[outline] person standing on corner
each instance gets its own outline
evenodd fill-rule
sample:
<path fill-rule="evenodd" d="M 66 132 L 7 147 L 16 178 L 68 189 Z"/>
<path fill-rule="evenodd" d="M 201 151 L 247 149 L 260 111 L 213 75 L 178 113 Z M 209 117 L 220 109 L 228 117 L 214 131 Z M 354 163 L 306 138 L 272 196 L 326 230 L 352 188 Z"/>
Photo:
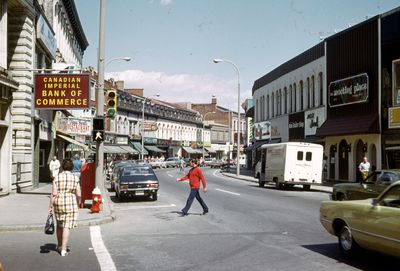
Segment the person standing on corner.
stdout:
<path fill-rule="evenodd" d="M 177 181 L 183 181 L 189 179 L 189 183 L 191 190 L 185 206 L 182 210 L 182 211 L 181 215 L 184 216 L 188 215 L 188 212 L 193 202 L 194 198 L 196 198 L 202 207 L 203 209 L 203 215 L 207 214 L 209 211 L 209 209 L 204 201 L 201 197 L 199 192 L 200 186 L 200 181 L 201 181 L 203 188 L 204 193 L 207 192 L 206 181 L 204 176 L 201 170 L 198 166 L 198 164 L 197 160 L 191 159 L 190 158 L 189 163 L 191 168 L 186 176 L 177 179 Z"/>
<path fill-rule="evenodd" d="M 82 160 L 81 162 L 80 158 L 78 154 L 76 154 L 73 161 L 73 165 L 72 174 L 78 177 L 80 181 L 81 170 L 82 166 Z"/>
<path fill-rule="evenodd" d="M 60 164 L 59 159 L 58 161 L 57 156 L 54 156 L 52 160 L 50 161 L 49 166 L 51 178 L 52 180 L 59 174 Z"/>
<path fill-rule="evenodd" d="M 57 237 L 57 251 L 63 256 L 67 256 L 67 245 L 71 229 L 76 227 L 78 215 L 78 206 L 81 199 L 81 191 L 78 177 L 72 174 L 73 162 L 69 159 L 63 159 L 62 166 L 63 172 L 56 176 L 53 181 L 52 193 L 50 197 L 49 214 L 54 212 L 57 223 L 56 233 Z"/>
<path fill-rule="evenodd" d="M 370 163 L 368 161 L 367 157 L 364 157 L 363 160 L 364 161 L 360 163 L 359 168 L 360 171 L 362 175 L 364 181 L 367 177 L 368 177 L 370 169 Z"/>

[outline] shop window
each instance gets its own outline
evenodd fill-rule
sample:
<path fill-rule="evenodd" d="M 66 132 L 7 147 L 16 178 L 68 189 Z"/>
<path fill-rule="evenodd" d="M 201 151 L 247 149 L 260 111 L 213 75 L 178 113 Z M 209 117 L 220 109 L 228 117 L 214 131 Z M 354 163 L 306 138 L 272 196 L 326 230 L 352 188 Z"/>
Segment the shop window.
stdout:
<path fill-rule="evenodd" d="M 393 106 L 400 106 L 400 60 L 398 60 L 393 62 Z"/>

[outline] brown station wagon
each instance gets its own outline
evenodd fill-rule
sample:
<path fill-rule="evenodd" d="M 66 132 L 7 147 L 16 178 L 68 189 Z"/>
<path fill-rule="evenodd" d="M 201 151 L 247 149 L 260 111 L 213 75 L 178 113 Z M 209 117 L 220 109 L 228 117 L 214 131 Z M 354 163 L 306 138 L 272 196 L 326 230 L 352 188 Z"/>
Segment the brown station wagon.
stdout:
<path fill-rule="evenodd" d="M 388 169 L 386 170 L 377 170 L 372 173 L 364 180 L 360 182 L 354 183 L 343 183 L 334 185 L 332 195 L 332 200 L 357 200 L 371 198 L 375 198 L 389 186 L 396 181 L 400 180 L 400 169 Z"/>

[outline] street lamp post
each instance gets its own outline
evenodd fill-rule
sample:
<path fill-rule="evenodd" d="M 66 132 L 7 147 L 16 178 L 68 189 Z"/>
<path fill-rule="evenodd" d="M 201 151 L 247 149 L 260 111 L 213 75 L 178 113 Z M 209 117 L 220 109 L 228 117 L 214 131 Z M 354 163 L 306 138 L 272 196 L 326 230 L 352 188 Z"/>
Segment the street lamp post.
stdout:
<path fill-rule="evenodd" d="M 144 153 L 143 155 L 144 149 L 144 130 L 145 132 L 144 127 L 144 119 L 145 113 L 144 115 L 145 106 L 145 102 L 147 101 L 143 100 L 142 103 L 142 127 L 141 144 L 141 160 L 144 160 Z"/>
<path fill-rule="evenodd" d="M 123 60 L 128 62 L 131 61 L 131 57 L 115 57 L 117 58 L 113 58 L 108 61 L 107 62 L 105 66 L 106 67 L 112 62 L 118 60 Z"/>
<path fill-rule="evenodd" d="M 202 139 L 203 139 L 202 150 L 203 162 L 205 158 L 205 150 L 204 146 L 205 142 L 205 120 L 207 115 L 209 114 L 213 114 L 216 112 L 212 111 L 214 112 L 208 112 L 204 114 L 203 119 L 203 125 L 202 136 L 203 134 Z"/>
<path fill-rule="evenodd" d="M 105 0 L 100 0 L 100 7 L 99 30 L 99 40 L 98 63 L 98 83 L 97 100 L 97 104 L 96 117 L 104 117 L 104 72 L 105 68 L 104 64 L 105 38 L 105 9 L 106 5 Z M 104 152 L 103 148 L 104 146 L 103 141 L 97 141 L 96 146 L 96 161 L 95 182 L 95 186 L 99 188 L 102 192 L 103 188 L 103 182 L 100 180 L 103 180 L 103 160 Z"/>
<path fill-rule="evenodd" d="M 237 74 L 237 78 L 238 98 L 238 119 L 237 138 L 237 173 L 236 173 L 238 177 L 240 174 L 239 155 L 240 157 L 240 72 L 238 67 L 236 64 L 229 60 L 221 59 L 214 59 L 213 61 L 214 63 L 225 62 L 229 63 L 235 67 Z"/>
<path fill-rule="evenodd" d="M 96 111 L 96 116 L 103 118 L 104 116 L 104 81 L 105 67 L 110 63 L 115 60 L 121 59 L 126 61 L 130 61 L 132 59 L 129 57 L 125 57 L 115 58 L 110 60 L 105 64 L 105 22 L 106 0 L 100 0 L 99 19 L 99 32 L 98 67 L 98 81 Z M 103 162 L 104 154 L 104 145 L 103 141 L 97 141 L 96 146 L 96 159 L 95 182 L 95 186 L 99 188 L 103 192 L 104 179 L 103 174 L 104 160 Z"/>

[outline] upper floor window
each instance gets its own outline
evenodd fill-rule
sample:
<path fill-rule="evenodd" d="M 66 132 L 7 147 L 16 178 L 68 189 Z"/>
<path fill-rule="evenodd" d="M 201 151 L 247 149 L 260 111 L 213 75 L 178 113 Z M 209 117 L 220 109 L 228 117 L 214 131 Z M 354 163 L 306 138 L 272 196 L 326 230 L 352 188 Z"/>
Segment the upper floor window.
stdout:
<path fill-rule="evenodd" d="M 314 74 L 311 78 L 311 107 L 315 107 L 315 79 Z"/>
<path fill-rule="evenodd" d="M 304 97 L 303 85 L 303 81 L 301 80 L 299 85 L 300 89 L 300 95 L 299 99 L 300 105 L 300 109 L 301 111 L 304 110 L 304 100 L 302 99 L 304 99 L 303 95 Z"/>
<path fill-rule="evenodd" d="M 287 113 L 292 113 L 293 111 L 293 94 L 292 85 L 290 85 L 289 88 L 289 96 L 290 100 L 288 102 L 290 106 L 289 108 L 289 112 Z"/>
<path fill-rule="evenodd" d="M 319 79 L 319 105 L 323 105 L 323 74 L 321 71 L 318 76 L 319 77 L 318 81 Z"/>
<path fill-rule="evenodd" d="M 307 92 L 306 90 L 307 96 L 307 108 L 311 108 L 312 107 L 311 104 L 311 94 L 310 79 L 311 78 L 307 77 Z"/>
<path fill-rule="evenodd" d="M 275 97 L 274 93 L 272 93 L 271 98 L 271 112 L 272 110 L 271 114 L 273 118 L 275 115 Z"/>
<path fill-rule="evenodd" d="M 287 114 L 288 113 L 287 110 L 288 92 L 286 87 L 284 87 L 283 103 L 284 107 L 284 114 Z"/>
<path fill-rule="evenodd" d="M 270 117 L 270 102 L 269 95 L 267 95 L 266 108 L 267 115 L 267 119 L 271 118 Z"/>

